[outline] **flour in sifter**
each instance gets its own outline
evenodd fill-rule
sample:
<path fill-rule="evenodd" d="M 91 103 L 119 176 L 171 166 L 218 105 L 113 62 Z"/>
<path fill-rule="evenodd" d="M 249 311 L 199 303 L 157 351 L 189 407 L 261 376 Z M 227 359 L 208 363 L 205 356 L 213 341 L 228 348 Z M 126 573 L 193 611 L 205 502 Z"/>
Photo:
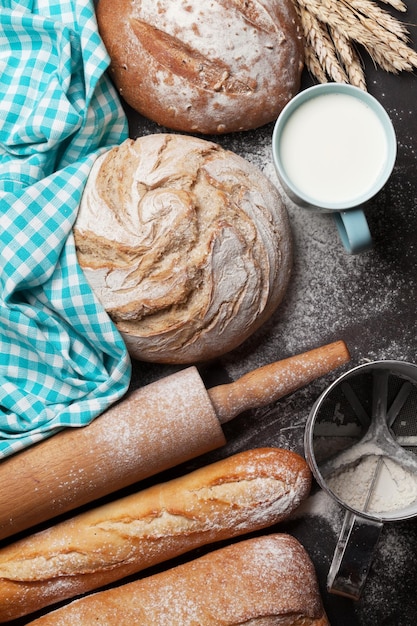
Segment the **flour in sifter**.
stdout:
<path fill-rule="evenodd" d="M 403 468 L 390 458 L 373 455 L 365 456 L 359 462 L 336 474 L 327 481 L 330 489 L 342 500 L 347 504 L 360 511 L 366 511 L 372 514 L 398 512 L 413 504 L 417 499 L 417 477 Z"/>

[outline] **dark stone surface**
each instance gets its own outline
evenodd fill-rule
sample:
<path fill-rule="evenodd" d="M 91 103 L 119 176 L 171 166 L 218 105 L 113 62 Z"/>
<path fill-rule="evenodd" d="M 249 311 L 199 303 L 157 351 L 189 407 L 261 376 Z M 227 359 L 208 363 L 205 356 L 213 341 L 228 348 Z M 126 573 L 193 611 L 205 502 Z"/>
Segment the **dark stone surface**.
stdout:
<path fill-rule="evenodd" d="M 348 368 L 372 359 L 397 359 L 417 362 L 416 311 L 417 265 L 417 74 L 390 75 L 377 68 L 369 60 L 365 60 L 368 89 L 387 109 L 397 133 L 398 153 L 394 171 L 387 185 L 367 206 L 367 215 L 375 246 L 370 253 L 348 256 L 339 242 L 333 220 L 327 216 L 311 216 L 289 206 L 295 244 L 295 258 L 292 282 L 284 301 L 270 322 L 238 349 L 216 362 L 200 366 L 200 372 L 207 386 L 232 380 L 259 366 L 338 339 L 346 340 L 352 357 Z M 315 564 L 326 610 L 332 626 L 413 626 L 417 618 L 417 521 L 392 522 L 384 526 L 365 589 L 359 601 L 352 601 L 326 592 L 326 579 L 343 515 L 316 487 L 308 502 L 291 522 L 269 530 L 290 531 L 303 543 Z M 164 478 L 251 447 L 274 445 L 288 447 L 303 454 L 304 425 L 314 401 L 346 366 L 266 408 L 247 412 L 225 426 L 228 446 L 165 474 Z M 272 163 L 271 148 L 272 124 L 253 131 L 209 138 L 256 164 L 277 185 Z M 171 373 L 174 367 L 135 363 L 132 386 L 142 385 Z M 170 132 L 144 119 L 127 108 L 132 138 L 154 132 Z M 417 6 L 408 2 L 407 23 L 417 24 Z M 417 26 L 410 26 L 411 39 L 417 47 Z M 313 84 L 306 72 L 303 78 L 303 87 Z"/>

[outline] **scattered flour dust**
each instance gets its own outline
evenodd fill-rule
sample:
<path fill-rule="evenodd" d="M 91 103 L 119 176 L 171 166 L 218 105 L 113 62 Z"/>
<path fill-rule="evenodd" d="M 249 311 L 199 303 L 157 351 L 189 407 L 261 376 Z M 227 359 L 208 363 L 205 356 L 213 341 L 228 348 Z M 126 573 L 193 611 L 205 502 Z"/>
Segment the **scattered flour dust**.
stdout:
<path fill-rule="evenodd" d="M 229 140 L 228 148 L 235 151 L 258 167 L 280 192 L 289 215 L 294 241 L 294 261 L 291 281 L 283 300 L 270 321 L 265 323 L 257 334 L 231 355 L 226 355 L 223 360 L 233 380 L 264 363 L 300 352 L 307 348 L 341 338 L 349 340 L 349 347 L 358 359 L 399 358 L 409 359 L 415 344 L 412 330 L 405 325 L 401 330 L 401 344 L 392 340 L 394 334 L 399 336 L 399 327 L 404 319 L 404 304 L 410 297 L 409 277 L 391 257 L 397 255 L 402 241 L 377 242 L 376 248 L 368 253 L 351 255 L 346 252 L 340 240 L 333 217 L 328 214 L 320 214 L 296 207 L 283 191 L 273 165 L 271 144 L 272 128 L 267 127 L 254 134 L 246 134 L 243 140 L 238 136 Z M 377 240 L 382 228 L 389 232 L 391 228 L 389 220 L 394 219 L 384 208 L 392 196 L 401 196 L 394 180 L 374 199 L 366 211 L 371 232 Z M 407 208 L 396 201 L 396 212 L 406 212 Z M 412 253 L 407 245 L 402 248 L 404 259 Z M 363 329 L 371 330 L 364 334 Z"/>
<path fill-rule="evenodd" d="M 344 515 L 344 511 L 334 499 L 324 491 L 320 489 L 311 493 L 307 499 L 303 501 L 297 509 L 291 514 L 291 519 L 295 519 L 313 517 L 326 522 L 336 537 L 340 533 Z"/>

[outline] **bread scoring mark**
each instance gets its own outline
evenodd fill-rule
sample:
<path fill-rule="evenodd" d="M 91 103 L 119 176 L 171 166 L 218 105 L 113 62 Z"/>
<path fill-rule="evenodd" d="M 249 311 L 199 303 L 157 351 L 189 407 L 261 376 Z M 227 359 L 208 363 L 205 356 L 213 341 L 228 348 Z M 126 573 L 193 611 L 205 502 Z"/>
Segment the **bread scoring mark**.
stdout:
<path fill-rule="evenodd" d="M 130 513 L 119 517 L 91 520 L 80 532 L 85 532 L 92 537 L 95 547 L 87 550 L 77 544 L 76 536 L 68 535 L 68 545 L 64 548 L 62 543 L 43 554 L 37 553 L 35 549 L 20 560 L 13 559 L 0 565 L 0 577 L 6 580 L 20 582 L 32 582 L 88 574 L 100 569 L 112 569 L 141 558 L 151 562 L 153 557 L 151 546 L 153 542 L 169 542 L 196 535 L 195 546 L 201 545 L 201 534 L 215 536 L 228 530 L 231 536 L 247 530 L 262 528 L 276 523 L 298 504 L 294 484 L 271 476 L 255 476 L 241 479 L 237 477 L 223 483 L 198 487 L 182 492 L 180 504 L 152 508 L 148 513 L 135 515 L 134 503 Z"/>
<path fill-rule="evenodd" d="M 217 2 L 227 10 L 231 9 L 234 6 L 236 10 L 246 22 L 257 29 L 266 33 L 274 34 L 278 31 L 274 21 L 270 15 L 266 10 L 264 6 L 256 0 L 219 0 Z"/>
<path fill-rule="evenodd" d="M 175 75 L 195 84 L 198 88 L 206 91 L 225 92 L 231 94 L 253 93 L 257 87 L 257 81 L 253 79 L 244 81 L 232 76 L 230 66 L 219 59 L 209 59 L 194 48 L 181 41 L 177 38 L 166 33 L 137 18 L 131 18 L 130 22 L 133 31 L 138 40 L 141 47 L 160 65 Z"/>

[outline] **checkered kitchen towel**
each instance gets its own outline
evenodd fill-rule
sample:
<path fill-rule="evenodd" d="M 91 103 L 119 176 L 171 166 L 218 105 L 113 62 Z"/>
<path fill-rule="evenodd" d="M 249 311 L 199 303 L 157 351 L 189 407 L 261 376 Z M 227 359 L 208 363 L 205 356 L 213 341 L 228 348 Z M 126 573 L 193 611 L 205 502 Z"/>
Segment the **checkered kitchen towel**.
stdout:
<path fill-rule="evenodd" d="M 130 380 L 130 361 L 123 341 L 94 295 L 77 263 L 72 230 L 83 188 L 94 159 L 103 150 L 127 138 L 127 123 L 116 93 L 105 74 L 109 59 L 98 34 L 92 0 L 0 0 L 0 459 L 51 435 L 62 428 L 87 424 L 125 392 Z"/>

